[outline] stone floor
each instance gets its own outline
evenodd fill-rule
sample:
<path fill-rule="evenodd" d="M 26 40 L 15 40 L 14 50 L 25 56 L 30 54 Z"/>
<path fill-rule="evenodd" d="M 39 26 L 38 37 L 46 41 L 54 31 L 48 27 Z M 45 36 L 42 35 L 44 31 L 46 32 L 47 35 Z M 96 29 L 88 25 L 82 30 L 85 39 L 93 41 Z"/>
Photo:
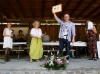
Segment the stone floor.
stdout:
<path fill-rule="evenodd" d="M 18 60 L 18 59 L 12 57 L 10 62 L 4 62 L 4 59 L 0 59 L 0 74 L 52 74 L 50 73 L 55 74 L 100 74 L 100 60 L 98 59 L 97 61 L 89 60 L 86 58 L 76 59 L 72 59 L 71 57 L 70 61 L 70 64 L 68 65 L 66 70 L 62 70 L 56 71 L 51 70 L 49 71 L 45 69 L 46 68 L 39 66 L 41 65 L 46 61 L 43 59 L 42 58 L 40 63 L 33 61 L 35 62 L 31 63 L 29 61 L 29 57 L 27 56 L 25 57 L 23 57 Z M 14 72 L 16 73 L 13 73 Z"/>

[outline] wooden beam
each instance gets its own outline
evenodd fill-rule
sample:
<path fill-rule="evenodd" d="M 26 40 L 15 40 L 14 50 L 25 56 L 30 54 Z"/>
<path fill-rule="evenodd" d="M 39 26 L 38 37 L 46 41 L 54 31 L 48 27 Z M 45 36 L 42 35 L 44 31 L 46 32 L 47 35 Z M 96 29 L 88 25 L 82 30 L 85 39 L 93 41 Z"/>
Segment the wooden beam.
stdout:
<path fill-rule="evenodd" d="M 0 18 L 2 18 L 2 15 L 0 15 Z"/>
<path fill-rule="evenodd" d="M 80 0 L 78 4 L 76 6 L 72 11 L 70 14 L 70 17 L 72 17 L 75 12 L 76 10 L 77 12 L 77 10 L 82 4 L 82 2 L 83 4 L 85 0 Z"/>
<path fill-rule="evenodd" d="M 33 19 L 35 16 L 34 15 L 32 3 L 32 0 L 28 0 L 30 1 L 30 6 L 32 14 Z"/>
<path fill-rule="evenodd" d="M 55 5 L 57 5 L 58 4 L 60 0 L 56 0 L 54 4 Z M 53 17 L 52 11 L 50 16 L 52 19 Z M 51 9 L 52 10 L 52 6 Z"/>
<path fill-rule="evenodd" d="M 1 6 L 0 5 L 0 10 L 2 13 L 3 14 L 8 18 L 12 18 L 11 17 L 8 13 L 4 11 L 4 8 L 3 10 Z"/>
<path fill-rule="evenodd" d="M 87 7 L 82 10 L 84 11 L 80 11 L 82 12 L 76 17 L 78 18 L 88 10 L 97 0 L 92 0 L 88 5 Z"/>
<path fill-rule="evenodd" d="M 91 18 L 93 19 L 99 17 L 100 17 L 100 13 L 96 14 L 96 15 Z"/>
<path fill-rule="evenodd" d="M 21 10 L 23 14 L 24 18 L 26 18 L 25 12 L 21 3 L 20 0 L 16 0 L 19 5 L 19 7 Z"/>
<path fill-rule="evenodd" d="M 10 0 L 5 0 L 7 4 L 10 8 L 17 19 L 19 17 L 13 8 L 10 2 L 8 1 Z"/>
<path fill-rule="evenodd" d="M 44 17 L 46 4 L 46 0 L 42 0 L 42 13 L 41 11 L 42 15 L 41 13 L 43 19 Z"/>
<path fill-rule="evenodd" d="M 68 1 L 65 6 L 62 10 L 62 12 L 59 17 L 61 18 L 62 15 L 66 9 L 67 8 L 68 8 L 70 4 L 72 1 L 73 0 L 68 0 Z"/>
<path fill-rule="evenodd" d="M 100 9 L 100 6 L 99 6 L 92 11 L 86 16 L 84 17 L 87 18 L 97 11 L 98 10 Z"/>

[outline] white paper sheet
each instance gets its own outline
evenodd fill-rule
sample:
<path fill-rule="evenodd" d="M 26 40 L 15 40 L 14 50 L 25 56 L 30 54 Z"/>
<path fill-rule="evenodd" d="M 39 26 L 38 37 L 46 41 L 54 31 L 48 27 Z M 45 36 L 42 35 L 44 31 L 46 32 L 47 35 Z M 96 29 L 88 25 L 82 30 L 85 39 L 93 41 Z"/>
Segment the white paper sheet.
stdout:
<path fill-rule="evenodd" d="M 54 13 L 61 12 L 62 10 L 62 4 L 58 4 L 60 5 L 56 5 L 52 7 L 53 14 Z"/>

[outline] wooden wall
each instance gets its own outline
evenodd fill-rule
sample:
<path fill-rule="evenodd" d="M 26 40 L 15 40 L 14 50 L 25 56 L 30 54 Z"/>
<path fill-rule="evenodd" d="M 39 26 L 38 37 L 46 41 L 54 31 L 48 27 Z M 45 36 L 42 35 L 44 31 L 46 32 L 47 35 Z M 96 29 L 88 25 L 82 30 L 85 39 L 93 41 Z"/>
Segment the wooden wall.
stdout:
<path fill-rule="evenodd" d="M 48 25 L 44 26 L 41 26 L 41 28 L 44 34 L 46 32 L 50 37 L 52 41 L 56 41 L 60 39 L 58 37 L 59 31 L 59 27 L 61 26 L 57 25 Z M 85 26 L 81 25 L 83 26 L 76 26 L 76 41 L 80 41 L 78 40 L 85 41 L 86 39 L 85 30 Z"/>
<path fill-rule="evenodd" d="M 50 36 L 51 40 L 52 41 L 56 41 L 60 39 L 58 39 L 59 29 L 59 25 L 42 25 L 41 28 L 43 33 L 45 33 L 45 32 Z M 86 41 L 85 28 L 85 26 L 83 25 L 78 26 L 77 24 L 76 29 L 76 41 L 82 40 L 80 41 Z M 2 32 L 5 26 L 0 26 L 0 41 L 4 40 L 3 39 Z M 19 26 L 13 26 L 15 27 L 19 27 Z M 28 26 L 26 26 L 26 27 L 30 27 Z M 23 26 L 20 26 L 20 28 L 21 27 Z M 25 26 L 24 26 L 24 27 L 25 27 Z"/>
<path fill-rule="evenodd" d="M 96 25 L 97 31 L 97 39 L 100 40 L 99 36 L 100 34 L 100 23 L 97 23 L 97 27 Z"/>

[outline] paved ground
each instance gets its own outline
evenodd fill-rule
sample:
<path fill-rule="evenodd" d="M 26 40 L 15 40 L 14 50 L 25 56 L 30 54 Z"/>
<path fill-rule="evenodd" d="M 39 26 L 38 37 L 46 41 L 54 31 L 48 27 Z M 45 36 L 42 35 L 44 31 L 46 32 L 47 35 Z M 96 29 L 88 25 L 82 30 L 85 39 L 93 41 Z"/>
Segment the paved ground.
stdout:
<path fill-rule="evenodd" d="M 15 69 L 46 69 L 40 66 L 41 65 L 46 61 L 43 59 L 42 59 L 40 63 L 36 62 L 30 63 L 29 61 L 29 57 L 27 56 L 28 57 L 24 57 L 18 60 L 19 59 L 13 58 L 12 58 L 10 62 L 4 62 L 4 59 L 0 59 L 0 70 L 5 69 L 12 69 L 10 70 Z M 100 60 L 95 61 L 89 60 L 87 58 L 84 58 L 80 59 L 70 59 L 70 63 L 67 68 L 68 69 L 75 69 L 88 68 L 100 68 Z"/>

